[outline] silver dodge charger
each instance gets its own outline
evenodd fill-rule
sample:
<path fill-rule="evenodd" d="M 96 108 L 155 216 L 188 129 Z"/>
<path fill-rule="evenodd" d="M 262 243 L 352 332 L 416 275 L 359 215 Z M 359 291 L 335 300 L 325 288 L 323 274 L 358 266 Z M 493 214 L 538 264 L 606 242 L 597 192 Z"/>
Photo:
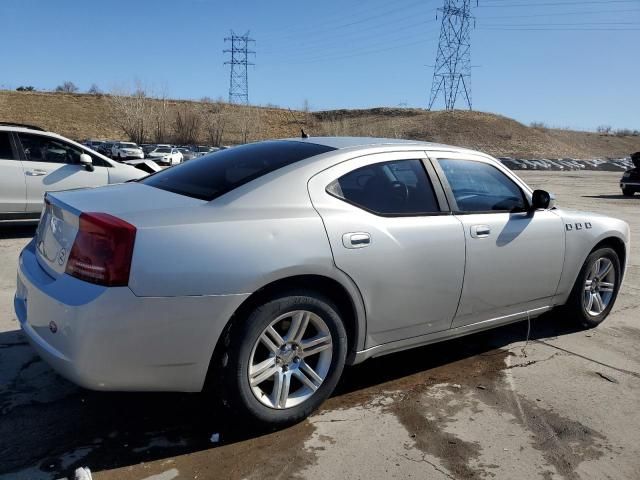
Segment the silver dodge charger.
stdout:
<path fill-rule="evenodd" d="M 259 422 L 282 425 L 303 419 L 331 394 L 345 366 L 381 355 L 448 339 L 534 317 L 557 306 L 565 306 L 566 318 L 592 328 L 608 316 L 621 285 L 629 250 L 629 226 L 623 221 L 595 214 L 558 209 L 547 191 L 533 190 L 491 156 L 464 149 L 425 142 L 364 138 L 312 138 L 259 142 L 216 152 L 131 183 L 47 194 L 37 234 L 20 255 L 15 310 L 24 333 L 38 353 L 62 375 L 85 388 L 106 390 L 195 392 L 211 388 L 236 411 Z"/>

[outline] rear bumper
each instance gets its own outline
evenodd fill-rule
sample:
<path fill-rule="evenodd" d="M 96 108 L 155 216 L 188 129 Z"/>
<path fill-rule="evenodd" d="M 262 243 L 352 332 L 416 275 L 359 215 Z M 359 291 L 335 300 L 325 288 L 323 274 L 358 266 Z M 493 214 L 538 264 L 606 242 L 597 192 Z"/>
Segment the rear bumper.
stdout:
<path fill-rule="evenodd" d="M 39 266 L 32 241 L 20 255 L 14 307 L 22 329 L 30 343 L 42 358 L 64 377 L 83 387 L 96 390 L 147 391 L 200 391 L 203 386 L 212 352 L 223 328 L 228 320 L 247 295 L 202 296 L 194 297 L 136 297 L 128 287 L 107 288 L 84 282 L 68 275 L 52 278 Z"/>

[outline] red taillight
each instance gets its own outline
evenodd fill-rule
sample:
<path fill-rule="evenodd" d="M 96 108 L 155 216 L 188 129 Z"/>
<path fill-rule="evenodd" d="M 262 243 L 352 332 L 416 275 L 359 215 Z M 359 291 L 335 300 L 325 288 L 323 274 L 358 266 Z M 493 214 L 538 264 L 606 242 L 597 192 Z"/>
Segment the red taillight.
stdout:
<path fill-rule="evenodd" d="M 136 227 L 120 219 L 105 213 L 82 213 L 79 218 L 79 229 L 70 253 L 65 273 L 89 282 L 107 286 L 126 286 L 128 283 L 132 256 L 136 233 Z"/>

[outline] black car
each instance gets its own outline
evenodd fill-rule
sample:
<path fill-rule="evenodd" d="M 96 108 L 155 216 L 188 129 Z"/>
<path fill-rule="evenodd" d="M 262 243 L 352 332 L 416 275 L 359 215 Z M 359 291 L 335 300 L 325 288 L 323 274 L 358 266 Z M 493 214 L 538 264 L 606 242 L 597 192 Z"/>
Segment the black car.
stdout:
<path fill-rule="evenodd" d="M 627 170 L 620 181 L 620 186 L 622 190 L 623 195 L 628 196 L 633 196 L 635 192 L 640 192 L 640 152 L 633 153 L 631 156 L 634 166 L 634 168 Z"/>

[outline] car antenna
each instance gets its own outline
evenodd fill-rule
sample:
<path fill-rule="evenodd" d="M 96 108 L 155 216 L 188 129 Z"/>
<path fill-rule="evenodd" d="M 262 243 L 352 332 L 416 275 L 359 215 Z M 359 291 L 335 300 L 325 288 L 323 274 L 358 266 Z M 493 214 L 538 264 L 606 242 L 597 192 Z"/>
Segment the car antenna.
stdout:
<path fill-rule="evenodd" d="M 288 110 L 294 121 L 295 122 L 297 123 L 300 128 L 301 136 L 301 138 L 305 139 L 309 138 L 309 136 L 304 130 L 301 123 L 295 117 L 292 112 L 290 108 L 288 108 Z"/>

